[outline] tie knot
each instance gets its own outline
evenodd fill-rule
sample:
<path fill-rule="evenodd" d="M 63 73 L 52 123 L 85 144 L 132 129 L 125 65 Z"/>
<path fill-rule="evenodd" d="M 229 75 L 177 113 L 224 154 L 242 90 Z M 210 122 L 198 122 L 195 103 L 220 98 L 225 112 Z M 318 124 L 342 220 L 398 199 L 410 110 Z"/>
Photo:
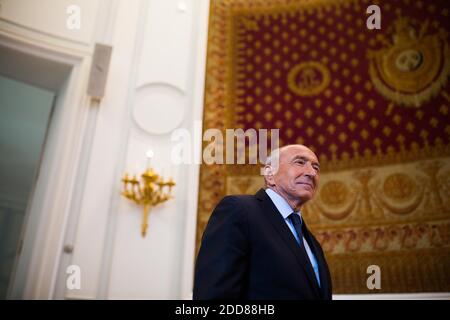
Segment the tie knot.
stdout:
<path fill-rule="evenodd" d="M 289 217 L 292 222 L 294 226 L 299 225 L 301 226 L 302 222 L 301 217 L 297 214 L 294 212 L 292 213 L 291 213 Z"/>

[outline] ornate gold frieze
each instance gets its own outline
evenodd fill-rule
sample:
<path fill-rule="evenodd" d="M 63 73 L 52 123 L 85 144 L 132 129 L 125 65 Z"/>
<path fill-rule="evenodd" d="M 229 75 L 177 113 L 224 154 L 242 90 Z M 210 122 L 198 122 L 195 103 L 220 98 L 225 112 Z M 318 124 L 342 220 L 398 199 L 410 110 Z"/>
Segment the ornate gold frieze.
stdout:
<path fill-rule="evenodd" d="M 387 255 L 405 251 L 439 248 L 450 248 L 450 157 L 413 163 L 405 165 L 392 165 L 383 167 L 351 170 L 322 174 L 318 193 L 314 199 L 306 204 L 302 210 L 302 214 L 327 254 L 331 257 L 353 253 L 378 253 L 383 252 Z M 264 185 L 260 175 L 248 175 L 246 176 L 228 176 L 226 183 L 226 194 L 253 194 Z"/>
<path fill-rule="evenodd" d="M 378 50 L 368 50 L 370 61 L 369 73 L 377 91 L 385 97 L 399 105 L 410 107 L 419 107 L 433 97 L 437 95 L 446 84 L 450 73 L 450 53 L 446 40 L 449 33 L 443 29 L 432 31 L 429 20 L 424 21 L 418 26 L 414 26 L 408 17 L 399 17 L 394 24 L 395 29 L 392 33 L 392 43 L 384 38 L 385 48 Z"/>

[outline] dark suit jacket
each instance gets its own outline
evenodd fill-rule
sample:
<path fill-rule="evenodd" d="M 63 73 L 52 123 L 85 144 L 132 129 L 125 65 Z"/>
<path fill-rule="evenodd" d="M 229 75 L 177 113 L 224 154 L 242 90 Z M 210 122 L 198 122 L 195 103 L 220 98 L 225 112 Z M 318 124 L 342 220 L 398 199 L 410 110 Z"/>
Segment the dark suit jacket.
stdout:
<path fill-rule="evenodd" d="M 303 235 L 314 253 L 319 267 L 321 287 L 317 284 L 313 269 L 305 252 L 300 249 L 292 233 L 274 204 L 262 188 L 254 195 L 226 196 L 217 206 L 213 212 L 205 230 L 196 263 L 193 298 L 200 299 L 331 299 L 331 280 L 328 268 L 321 246 L 303 223 Z"/>

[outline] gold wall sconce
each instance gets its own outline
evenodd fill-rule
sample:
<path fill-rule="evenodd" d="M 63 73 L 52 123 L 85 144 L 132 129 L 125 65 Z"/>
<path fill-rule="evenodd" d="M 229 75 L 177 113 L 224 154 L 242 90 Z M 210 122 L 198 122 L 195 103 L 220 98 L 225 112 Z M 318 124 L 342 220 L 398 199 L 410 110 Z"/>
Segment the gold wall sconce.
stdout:
<path fill-rule="evenodd" d="M 140 182 L 135 175 L 132 177 L 126 173 L 122 179 L 123 185 L 123 190 L 121 194 L 128 199 L 139 205 L 143 205 L 143 220 L 141 230 L 142 237 L 146 236 L 148 224 L 149 209 L 174 197 L 171 196 L 172 189 L 175 185 L 175 183 L 171 177 L 166 181 L 150 167 L 146 170 L 143 174 L 142 172 Z"/>

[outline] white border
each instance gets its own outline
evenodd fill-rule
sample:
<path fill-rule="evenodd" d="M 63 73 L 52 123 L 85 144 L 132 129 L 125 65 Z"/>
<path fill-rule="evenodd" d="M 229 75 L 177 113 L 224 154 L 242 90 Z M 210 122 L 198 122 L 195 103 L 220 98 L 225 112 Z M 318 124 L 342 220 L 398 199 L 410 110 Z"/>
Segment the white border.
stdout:
<path fill-rule="evenodd" d="M 450 300 L 450 293 L 440 292 L 434 293 L 410 293 L 388 294 L 339 294 L 333 295 L 333 300 Z"/>

